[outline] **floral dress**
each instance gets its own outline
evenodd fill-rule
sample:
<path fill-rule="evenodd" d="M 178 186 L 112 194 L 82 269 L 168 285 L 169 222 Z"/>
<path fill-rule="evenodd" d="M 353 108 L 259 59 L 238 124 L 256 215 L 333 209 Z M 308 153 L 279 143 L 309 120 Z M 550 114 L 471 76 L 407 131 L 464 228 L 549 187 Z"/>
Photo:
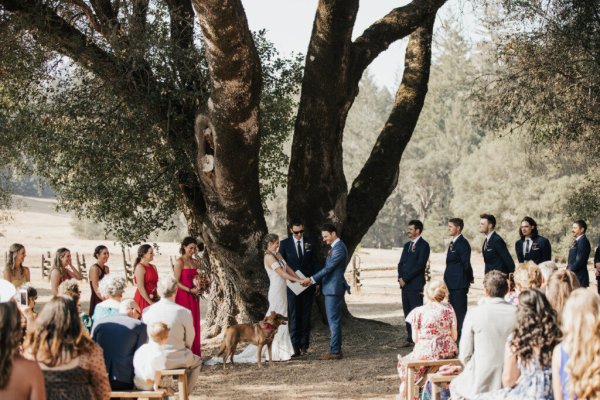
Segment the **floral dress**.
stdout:
<path fill-rule="evenodd" d="M 405 319 L 417 332 L 417 340 L 412 352 L 402 358 L 399 357 L 398 370 L 400 377 L 404 380 L 406 373 L 406 368 L 403 367 L 402 363 L 407 361 L 418 360 L 435 360 L 455 357 L 459 351 L 456 343 L 452 338 L 452 330 L 457 324 L 456 316 L 452 306 L 446 303 L 430 302 L 411 311 Z M 415 381 L 420 380 L 426 372 L 427 368 L 423 366 L 415 375 Z"/>

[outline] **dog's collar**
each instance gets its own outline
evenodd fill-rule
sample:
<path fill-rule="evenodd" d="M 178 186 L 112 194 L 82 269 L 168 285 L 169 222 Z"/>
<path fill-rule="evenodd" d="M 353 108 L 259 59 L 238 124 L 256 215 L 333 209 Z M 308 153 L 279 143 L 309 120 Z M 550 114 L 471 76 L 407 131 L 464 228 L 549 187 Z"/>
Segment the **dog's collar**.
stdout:
<path fill-rule="evenodd" d="M 274 330 L 274 328 L 271 324 L 267 322 L 261 321 L 260 324 L 262 329 L 269 330 Z"/>

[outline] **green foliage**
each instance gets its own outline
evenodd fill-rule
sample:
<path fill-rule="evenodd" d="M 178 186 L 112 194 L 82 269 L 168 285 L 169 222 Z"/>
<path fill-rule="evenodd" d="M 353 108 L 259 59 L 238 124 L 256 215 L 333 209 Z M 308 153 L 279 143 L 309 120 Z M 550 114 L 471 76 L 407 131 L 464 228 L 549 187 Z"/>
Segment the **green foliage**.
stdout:
<path fill-rule="evenodd" d="M 210 92 L 205 79 L 207 71 L 199 36 L 195 41 L 200 47 L 182 48 L 172 42 L 168 13 L 163 5 L 148 9 L 143 35 L 136 31 L 133 8 L 125 7 L 119 21 L 130 29 L 131 38 L 126 49 L 121 49 L 111 40 L 94 34 L 89 40 L 117 55 L 124 75 L 108 78 L 98 76 L 65 58 L 47 52 L 28 37 L 26 32 L 13 29 L 6 19 L 1 26 L 5 35 L 0 39 L 2 83 L 0 87 L 0 155 L 9 154 L 1 160 L 23 173 L 38 174 L 58 193 L 59 207 L 75 213 L 84 235 L 98 236 L 97 229 L 107 229 L 104 234 L 125 242 L 137 242 L 147 239 L 157 230 L 178 232 L 181 201 L 178 176 L 195 174 L 195 163 L 193 123 L 195 113 L 205 104 Z M 261 117 L 262 141 L 260 167 L 261 193 L 265 202 L 286 179 L 282 172 L 289 160 L 281 149 L 293 126 L 292 118 L 301 75 L 301 55 L 283 59 L 266 39 L 263 31 L 254 35 L 264 73 Z M 149 84 L 142 98 L 134 94 L 124 95 L 118 84 L 141 70 L 153 75 L 155 85 Z M 174 129 L 185 131 L 186 140 L 175 141 L 170 132 Z"/>

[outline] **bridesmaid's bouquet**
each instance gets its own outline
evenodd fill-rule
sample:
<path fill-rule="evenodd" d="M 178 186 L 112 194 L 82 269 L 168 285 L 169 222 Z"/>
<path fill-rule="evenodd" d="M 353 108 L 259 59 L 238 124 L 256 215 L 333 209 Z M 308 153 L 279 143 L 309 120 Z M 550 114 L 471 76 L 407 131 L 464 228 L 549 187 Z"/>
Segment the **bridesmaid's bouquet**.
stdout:
<path fill-rule="evenodd" d="M 200 289 L 196 297 L 201 297 L 205 298 L 205 296 L 208 292 L 209 291 L 211 282 L 207 275 L 208 274 L 200 273 L 193 278 L 194 288 Z"/>

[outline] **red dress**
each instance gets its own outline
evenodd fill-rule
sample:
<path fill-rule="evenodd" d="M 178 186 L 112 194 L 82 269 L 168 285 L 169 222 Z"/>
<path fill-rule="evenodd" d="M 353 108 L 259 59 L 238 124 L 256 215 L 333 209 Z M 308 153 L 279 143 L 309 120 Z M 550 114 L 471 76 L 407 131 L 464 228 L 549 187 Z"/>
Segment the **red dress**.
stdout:
<path fill-rule="evenodd" d="M 145 268 L 144 283 L 144 287 L 148 296 L 151 300 L 156 301 L 157 297 L 157 291 L 158 273 L 156 267 L 151 264 L 147 265 L 140 263 L 139 265 Z M 134 299 L 139 306 L 141 312 L 145 308 L 150 305 L 142 296 L 138 289 L 136 289 Z M 134 277 L 134 283 L 137 284 L 135 276 Z"/>
<path fill-rule="evenodd" d="M 175 300 L 176 303 L 190 310 L 192 314 L 195 333 L 194 339 L 191 350 L 196 355 L 201 356 L 201 344 L 200 339 L 201 335 L 200 326 L 200 307 L 199 298 L 193 294 L 183 290 L 177 290 Z M 198 274 L 198 270 L 194 268 L 184 268 L 181 273 L 180 280 L 181 284 L 189 288 L 194 288 L 193 278 Z"/>

